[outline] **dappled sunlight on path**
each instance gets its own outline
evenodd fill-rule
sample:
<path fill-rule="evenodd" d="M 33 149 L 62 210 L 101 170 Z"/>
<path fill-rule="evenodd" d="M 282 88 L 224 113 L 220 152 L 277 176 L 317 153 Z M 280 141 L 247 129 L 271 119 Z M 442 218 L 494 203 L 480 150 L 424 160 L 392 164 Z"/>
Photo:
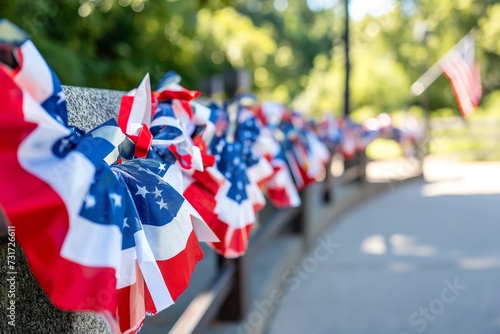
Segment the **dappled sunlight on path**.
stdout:
<path fill-rule="evenodd" d="M 269 333 L 339 333 L 346 334 L 383 333 L 406 334 L 410 333 L 463 334 L 475 333 L 492 334 L 500 331 L 500 163 L 461 163 L 451 160 L 429 158 L 424 165 L 425 179 L 408 183 L 397 183 L 388 191 L 351 211 L 321 236 L 330 238 L 341 246 L 329 257 L 320 263 L 298 285 L 290 286 L 279 307 L 272 322 Z M 378 175 L 383 175 L 383 168 L 378 165 Z M 287 286 L 286 276 L 282 284 Z"/>

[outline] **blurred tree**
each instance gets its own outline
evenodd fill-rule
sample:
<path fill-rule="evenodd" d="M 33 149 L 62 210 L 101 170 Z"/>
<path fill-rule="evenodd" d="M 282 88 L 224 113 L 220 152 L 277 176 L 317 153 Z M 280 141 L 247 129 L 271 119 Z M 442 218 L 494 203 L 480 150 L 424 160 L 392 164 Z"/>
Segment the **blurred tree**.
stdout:
<path fill-rule="evenodd" d="M 235 68 L 245 67 L 253 74 L 255 91 L 263 99 L 291 102 L 298 110 L 315 113 L 330 109 L 339 114 L 342 104 L 344 55 L 342 51 L 343 15 L 342 2 L 335 0 L 174 0 L 149 1 L 145 0 L 21 0 L 13 1 L 0 0 L 1 13 L 29 33 L 47 60 L 66 84 L 128 90 L 136 86 L 146 72 L 150 72 L 154 85 L 169 68 L 178 71 L 187 87 L 196 88 L 202 79 Z M 500 45 L 498 41 L 500 6 L 496 0 L 392 0 L 381 13 L 352 22 L 352 107 L 377 112 L 388 112 L 418 103 L 409 93 L 409 85 L 471 29 L 477 40 L 477 52 L 487 94 L 500 88 Z M 457 106 L 446 78 L 440 78 L 429 88 L 430 109 Z"/>
<path fill-rule="evenodd" d="M 500 36 L 500 22 L 497 17 L 500 17 L 500 4 L 497 3 L 487 7 L 484 11 L 485 15 L 479 20 L 477 35 L 478 35 L 478 43 L 482 49 L 482 68 L 483 80 L 486 92 L 489 92 L 500 89 L 500 39 L 497 37 Z"/>
<path fill-rule="evenodd" d="M 387 3 L 387 8 L 375 16 L 368 16 L 361 20 L 352 22 L 351 56 L 353 69 L 352 74 L 352 103 L 354 108 L 371 109 L 373 113 L 386 112 L 418 103 L 417 99 L 410 95 L 410 85 L 463 37 L 467 33 L 471 30 L 476 38 L 476 56 L 482 70 L 486 94 L 496 89 L 500 83 L 500 48 L 496 37 L 500 30 L 500 25 L 497 19 L 500 14 L 500 5 L 494 0 L 445 0 L 438 2 L 430 0 L 400 0 Z M 316 63 L 308 76 L 307 89 L 298 97 L 296 104 L 302 109 L 315 113 L 332 108 L 340 116 L 340 101 L 343 88 L 340 79 L 343 75 L 343 56 L 338 48 L 343 46 L 336 44 L 334 53 L 336 57 L 327 64 L 322 58 Z M 428 89 L 430 110 L 447 107 L 457 108 L 451 88 L 447 80 L 442 76 Z M 423 27 L 425 28 L 420 39 L 417 31 Z"/>
<path fill-rule="evenodd" d="M 310 12 L 304 0 L 280 11 L 275 9 L 272 1 L 261 1 L 261 11 L 250 11 L 251 5 L 235 4 L 235 8 L 226 6 L 232 1 L 213 0 L 185 1 L 168 0 L 163 1 L 129 0 L 82 0 L 78 2 L 66 0 L 20 0 L 15 2 L 2 1 L 1 6 L 3 15 L 27 31 L 51 65 L 66 84 L 122 89 L 129 89 L 137 84 L 146 71 L 150 72 L 154 82 L 159 80 L 162 74 L 169 69 L 174 69 L 182 75 L 187 86 L 196 87 L 200 78 L 222 72 L 231 67 L 247 67 L 254 73 L 256 90 L 285 102 L 302 87 L 297 77 L 306 76 L 316 54 L 329 51 L 331 44 L 326 20 L 315 20 L 316 13 Z M 314 29 L 302 29 L 310 23 Z"/>

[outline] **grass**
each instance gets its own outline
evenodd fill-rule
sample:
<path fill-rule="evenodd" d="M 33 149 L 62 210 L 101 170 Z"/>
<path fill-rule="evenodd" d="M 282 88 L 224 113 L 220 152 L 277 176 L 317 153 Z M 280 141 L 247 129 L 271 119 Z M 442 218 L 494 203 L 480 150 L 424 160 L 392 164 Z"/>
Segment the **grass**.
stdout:
<path fill-rule="evenodd" d="M 431 132 L 431 138 L 429 143 L 430 153 L 437 155 L 451 155 L 455 156 L 462 161 L 500 161 L 500 116 L 496 115 L 475 115 L 467 119 L 467 123 L 449 118 L 433 118 L 433 129 Z M 392 140 L 386 139 L 377 139 L 367 147 L 367 155 L 372 159 L 384 159 L 402 157 L 402 151 L 398 143 Z"/>
<path fill-rule="evenodd" d="M 431 131 L 430 152 L 433 154 L 441 154 L 454 155 L 463 161 L 496 161 L 500 160 L 500 116 L 489 114 L 487 115 L 479 113 L 467 119 L 467 123 L 463 122 L 454 122 L 452 127 L 448 128 L 444 127 Z"/>
<path fill-rule="evenodd" d="M 393 140 L 387 139 L 378 138 L 368 145 L 366 152 L 367 155 L 370 159 L 377 160 L 387 159 L 401 157 L 403 153 L 401 148 L 399 144 Z"/>

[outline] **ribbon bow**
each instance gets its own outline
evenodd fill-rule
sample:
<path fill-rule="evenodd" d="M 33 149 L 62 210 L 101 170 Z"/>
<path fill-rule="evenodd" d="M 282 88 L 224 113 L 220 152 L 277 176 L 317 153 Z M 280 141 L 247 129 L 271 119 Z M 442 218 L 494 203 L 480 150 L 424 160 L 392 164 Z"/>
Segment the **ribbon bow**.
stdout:
<path fill-rule="evenodd" d="M 189 165 L 196 170 L 203 170 L 203 166 L 201 154 L 199 148 L 194 145 L 188 131 L 189 122 L 186 120 L 182 122 L 181 113 L 175 111 L 175 103 L 170 105 L 160 102 L 158 105 L 157 94 L 151 94 L 149 74 L 147 74 L 137 89 L 130 92 L 128 95 L 123 97 L 118 119 L 118 123 L 122 129 L 136 144 L 135 157 L 147 157 L 153 146 L 162 149 L 175 147 L 174 152 L 186 152 L 190 157 Z M 167 92 L 166 88 L 161 92 Z"/>

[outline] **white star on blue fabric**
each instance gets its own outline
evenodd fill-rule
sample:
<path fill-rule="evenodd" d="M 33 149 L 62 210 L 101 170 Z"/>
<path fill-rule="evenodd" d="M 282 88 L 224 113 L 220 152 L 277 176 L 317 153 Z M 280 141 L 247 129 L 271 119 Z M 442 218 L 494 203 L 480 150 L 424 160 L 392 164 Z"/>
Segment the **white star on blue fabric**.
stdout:
<path fill-rule="evenodd" d="M 161 209 L 166 209 L 168 208 L 167 203 L 163 202 L 163 198 L 161 198 L 159 202 L 155 202 L 159 205 L 161 211 Z"/>
<path fill-rule="evenodd" d="M 88 209 L 94 207 L 96 203 L 96 201 L 95 197 L 89 194 L 87 194 L 85 200 L 85 208 Z"/>
<path fill-rule="evenodd" d="M 128 228 L 132 229 L 132 227 L 129 223 L 129 219 L 130 218 L 126 217 L 123 222 L 124 222 L 123 228 L 129 227 Z M 135 223 L 140 222 L 138 218 L 136 217 L 131 217 L 133 223 L 135 220 Z"/>
<path fill-rule="evenodd" d="M 59 104 L 65 101 L 66 101 L 66 99 L 65 95 L 63 91 L 61 91 L 57 93 L 57 95 L 59 98 L 56 103 L 57 104 Z"/>
<path fill-rule="evenodd" d="M 165 171 L 166 169 L 165 168 L 165 164 L 160 163 L 158 168 L 160 172 L 161 171 Z"/>
<path fill-rule="evenodd" d="M 111 193 L 109 196 L 113 201 L 115 206 L 120 207 L 122 206 L 121 200 L 122 202 L 122 196 L 119 195 L 115 193 Z"/>
<path fill-rule="evenodd" d="M 155 194 L 155 198 L 157 197 L 161 197 L 161 194 L 163 190 L 159 190 L 156 186 L 155 189 L 155 191 L 153 193 Z"/>
<path fill-rule="evenodd" d="M 150 193 L 147 191 L 146 186 L 144 186 L 142 187 L 138 185 L 137 187 L 138 189 L 135 195 L 139 195 L 143 197 L 144 198 L 146 198 L 146 195 Z"/>
<path fill-rule="evenodd" d="M 123 225 L 124 223 L 123 227 L 126 228 L 124 227 L 129 227 L 130 229 L 130 225 L 128 223 L 128 218 L 124 218 Z"/>

